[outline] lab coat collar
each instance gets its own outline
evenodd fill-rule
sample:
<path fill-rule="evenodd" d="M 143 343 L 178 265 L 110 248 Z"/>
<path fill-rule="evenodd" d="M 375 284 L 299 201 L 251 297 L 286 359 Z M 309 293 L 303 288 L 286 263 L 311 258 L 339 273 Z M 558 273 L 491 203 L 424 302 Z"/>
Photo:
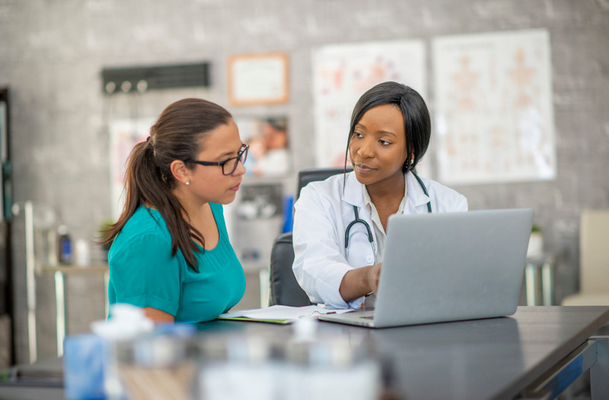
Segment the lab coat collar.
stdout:
<path fill-rule="evenodd" d="M 364 207 L 364 201 L 362 188 L 362 184 L 358 181 L 354 172 L 351 172 L 347 174 L 344 192 L 343 200 L 352 206 Z"/>
<path fill-rule="evenodd" d="M 407 207 L 414 210 L 418 213 L 428 213 L 427 204 L 430 201 L 430 197 L 424 193 L 423 189 L 415 177 L 412 173 L 406 173 L 406 181 L 408 186 L 407 193 Z M 427 188 L 428 192 L 430 190 Z"/>
<path fill-rule="evenodd" d="M 430 200 L 429 196 L 425 195 L 423 190 L 413 174 L 407 172 L 406 177 L 407 191 L 406 208 L 414 210 L 418 213 L 427 213 L 427 204 Z M 347 203 L 353 206 L 364 207 L 364 202 L 362 186 L 357 179 L 354 172 L 351 172 L 347 174 L 343 200 Z"/>

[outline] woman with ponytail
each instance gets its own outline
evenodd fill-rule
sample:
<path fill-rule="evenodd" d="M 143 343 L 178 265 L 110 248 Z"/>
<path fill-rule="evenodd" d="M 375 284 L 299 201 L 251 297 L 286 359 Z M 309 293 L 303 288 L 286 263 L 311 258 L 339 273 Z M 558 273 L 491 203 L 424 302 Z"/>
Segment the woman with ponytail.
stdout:
<path fill-rule="evenodd" d="M 296 278 L 314 303 L 323 303 L 332 308 L 358 308 L 364 304 L 372 306 L 380 275 L 388 219 L 391 214 L 414 214 L 442 212 L 467 211 L 467 200 L 463 195 L 434 181 L 420 177 L 415 173 L 415 168 L 427 150 L 431 134 L 431 121 L 424 99 L 412 88 L 396 82 L 384 82 L 372 88 L 362 95 L 353 111 L 347 143 L 345 166 L 349 157 L 355 171 L 333 176 L 324 181 L 311 183 L 303 189 L 295 206 L 293 238 L 295 257 L 293 267 Z"/>
<path fill-rule="evenodd" d="M 125 183 L 126 201 L 121 215 L 117 222 L 104 232 L 104 242 L 112 244 L 109 253 L 110 278 L 108 292 L 110 303 L 127 303 L 143 308 L 147 316 L 158 322 L 198 322 L 211 320 L 230 309 L 241 300 L 245 290 L 244 272 L 228 240 L 222 205 L 233 201 L 244 175 L 248 146 L 242 143 L 238 129 L 230 113 L 218 105 L 202 99 L 184 99 L 169 105 L 151 128 L 149 139 L 134 146 L 128 161 Z"/>

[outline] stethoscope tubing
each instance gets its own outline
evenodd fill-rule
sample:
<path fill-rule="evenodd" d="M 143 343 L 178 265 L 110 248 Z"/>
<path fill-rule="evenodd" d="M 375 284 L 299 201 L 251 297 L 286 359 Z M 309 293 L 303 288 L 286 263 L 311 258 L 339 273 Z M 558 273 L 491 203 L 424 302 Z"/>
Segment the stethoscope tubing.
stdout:
<path fill-rule="evenodd" d="M 345 257 L 348 261 L 349 257 L 349 236 L 351 228 L 356 224 L 359 223 L 363 224 L 365 226 L 368 238 L 373 251 L 374 263 L 373 265 L 377 264 L 376 246 L 375 246 L 371 228 L 367 222 L 359 217 L 358 206 L 353 206 L 355 218 L 346 228 L 345 233 Z M 412 171 L 411 172 L 416 179 L 420 185 L 425 195 L 429 197 L 427 189 L 422 180 L 419 178 L 417 174 Z M 432 213 L 431 203 L 430 200 L 427 204 L 428 213 Z"/>

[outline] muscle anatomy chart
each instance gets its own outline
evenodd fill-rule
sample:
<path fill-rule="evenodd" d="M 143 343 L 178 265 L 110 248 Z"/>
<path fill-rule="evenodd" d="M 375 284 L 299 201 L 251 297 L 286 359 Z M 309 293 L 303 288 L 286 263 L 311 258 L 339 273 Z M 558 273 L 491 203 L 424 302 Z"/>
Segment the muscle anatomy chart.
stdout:
<path fill-rule="evenodd" d="M 377 84 L 386 81 L 394 81 L 405 84 L 416 90 L 426 99 L 426 88 L 425 49 L 424 42 L 420 40 L 401 40 L 399 41 L 369 42 L 353 44 L 327 45 L 316 50 L 313 55 L 313 88 L 316 144 L 316 163 L 318 167 L 340 166 L 344 164 L 351 114 L 357 101 L 362 94 Z"/>

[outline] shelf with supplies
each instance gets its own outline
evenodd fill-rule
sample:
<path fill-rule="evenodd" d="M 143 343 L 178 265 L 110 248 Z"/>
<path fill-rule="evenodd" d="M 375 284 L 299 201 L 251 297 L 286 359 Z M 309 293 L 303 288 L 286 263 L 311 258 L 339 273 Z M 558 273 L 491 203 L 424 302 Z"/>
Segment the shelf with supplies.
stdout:
<path fill-rule="evenodd" d="M 554 279 L 556 264 L 556 259 L 555 254 L 545 254 L 534 257 L 527 257 L 526 261 L 525 274 L 526 301 L 528 306 L 535 306 L 542 305 L 547 306 L 554 305 Z"/>
<path fill-rule="evenodd" d="M 84 266 L 58 264 L 60 265 L 37 265 L 36 272 L 37 275 L 46 275 L 44 274 L 54 275 L 54 287 L 56 307 L 56 326 L 57 348 L 57 356 L 63 356 L 63 344 L 67 330 L 66 307 L 66 295 L 65 280 L 66 276 L 90 274 L 98 274 L 103 275 L 104 287 L 105 316 L 107 317 L 109 312 L 108 286 L 109 276 L 109 270 L 107 262 L 95 262 L 90 265 Z M 34 303 L 34 315 L 35 313 L 35 301 Z"/>
<path fill-rule="evenodd" d="M 38 265 L 36 272 L 39 274 L 44 274 L 60 272 L 64 274 L 80 274 L 99 273 L 108 272 L 108 263 L 106 262 L 97 261 L 92 263 L 93 264 L 85 266 L 75 265 L 66 265 L 62 264 L 54 265 Z"/>
<path fill-rule="evenodd" d="M 54 282 L 54 289 L 56 313 L 57 355 L 61 356 L 63 352 L 63 342 L 67 332 L 66 305 L 66 288 L 65 281 L 67 276 L 98 275 L 103 278 L 105 309 L 106 317 L 109 309 L 107 295 L 108 289 L 109 271 L 107 261 L 100 259 L 92 259 L 89 251 L 91 243 L 84 239 L 76 240 L 76 246 L 71 242 L 69 249 L 59 248 L 62 237 L 66 237 L 67 233 L 61 234 L 58 229 L 58 220 L 55 212 L 52 207 L 46 204 L 29 200 L 12 204 L 13 223 L 23 223 L 23 230 L 25 246 L 24 250 L 26 289 L 25 294 L 27 301 L 27 338 L 29 363 L 36 362 L 38 355 L 37 330 L 37 281 L 45 275 L 52 275 Z M 63 264 L 58 262 L 64 255 L 63 250 L 69 251 L 69 264 Z M 73 258 L 75 248 L 80 257 Z M 78 249 L 79 242 L 84 248 Z"/>

